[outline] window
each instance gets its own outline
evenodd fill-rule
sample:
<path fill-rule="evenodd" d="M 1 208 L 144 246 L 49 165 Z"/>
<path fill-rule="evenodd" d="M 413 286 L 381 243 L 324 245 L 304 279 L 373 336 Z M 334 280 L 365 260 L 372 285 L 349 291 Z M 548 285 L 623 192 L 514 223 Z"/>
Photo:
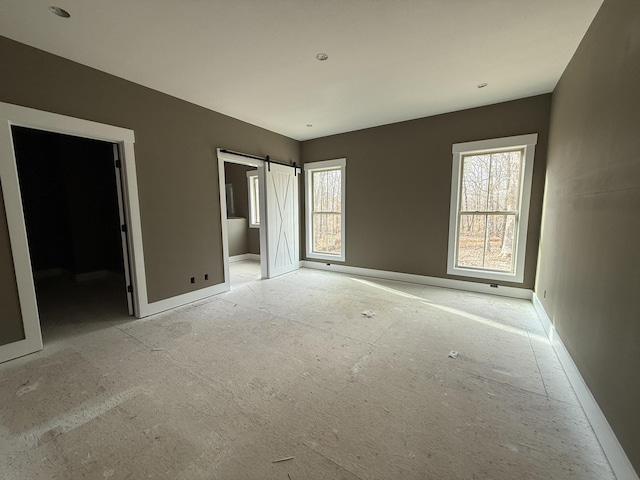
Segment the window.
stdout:
<path fill-rule="evenodd" d="M 259 183 L 257 170 L 251 170 L 246 172 L 248 185 L 249 205 L 249 226 L 252 228 L 259 228 L 260 224 L 259 205 Z"/>
<path fill-rule="evenodd" d="M 448 262 L 447 274 L 522 283 L 524 275 L 524 265 L 533 161 L 537 134 L 533 134 L 474 142 L 453 144 L 453 165 Z"/>
<path fill-rule="evenodd" d="M 346 165 L 346 159 L 341 159 L 309 163 L 305 164 L 306 188 L 306 257 L 337 261 L 345 261 L 345 222 L 344 209 L 345 205 Z"/>

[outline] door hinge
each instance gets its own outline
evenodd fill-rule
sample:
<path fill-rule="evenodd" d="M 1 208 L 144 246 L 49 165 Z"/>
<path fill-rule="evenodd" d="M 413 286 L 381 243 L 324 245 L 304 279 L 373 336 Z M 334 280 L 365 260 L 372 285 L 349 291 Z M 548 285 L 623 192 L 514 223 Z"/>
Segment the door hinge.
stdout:
<path fill-rule="evenodd" d="M 131 285 L 128 285 L 127 288 L 127 292 L 132 293 L 133 291 L 133 289 Z"/>
<path fill-rule="evenodd" d="M 122 224 L 121 227 L 121 231 L 125 233 L 127 233 L 127 226 L 126 224 Z"/>
<path fill-rule="evenodd" d="M 119 160 L 115 160 L 115 167 L 119 169 L 121 168 L 121 161 Z"/>

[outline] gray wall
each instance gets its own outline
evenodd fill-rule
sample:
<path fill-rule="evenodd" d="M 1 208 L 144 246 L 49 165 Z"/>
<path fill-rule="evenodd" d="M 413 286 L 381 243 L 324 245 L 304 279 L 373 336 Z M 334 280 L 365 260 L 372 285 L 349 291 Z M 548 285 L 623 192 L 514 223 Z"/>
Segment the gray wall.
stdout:
<path fill-rule="evenodd" d="M 249 253 L 253 254 L 260 255 L 260 232 L 259 228 L 249 228 L 248 237 L 248 249 Z"/>
<path fill-rule="evenodd" d="M 248 253 L 248 220 L 245 218 L 233 217 L 227 219 L 227 225 L 229 256 L 231 257 L 246 254 Z"/>
<path fill-rule="evenodd" d="M 249 207 L 248 196 L 248 188 L 246 172 L 250 170 L 256 170 L 253 167 L 225 162 L 225 183 L 234 185 L 233 186 L 235 211 L 235 216 L 239 217 L 248 218 L 249 214 L 248 211 Z"/>
<path fill-rule="evenodd" d="M 243 122 L 10 40 L 0 36 L 0 64 L 11 67 L 4 68 L 0 77 L 0 101 L 11 103 L 132 129 L 136 135 L 135 148 L 149 301 L 153 302 L 222 282 L 223 278 L 220 213 L 216 148 L 222 147 L 286 161 L 299 161 L 299 142 Z M 0 312 L 15 311 L 15 279 L 12 271 L 4 268 L 0 270 L 0 284 L 7 287 L 0 297 Z M 5 241 L 7 231 L 4 221 L 0 225 L 0 262 L 12 255 Z M 200 280 L 195 284 L 189 284 L 192 275 Z M 204 273 L 209 273 L 209 281 L 202 280 Z"/>
<path fill-rule="evenodd" d="M 640 3 L 636 0 L 606 0 L 553 94 L 543 228 L 536 291 L 578 367 L 636 469 L 640 470 L 640 281 Z"/>
<path fill-rule="evenodd" d="M 346 157 L 346 265 L 440 277 L 467 279 L 446 274 L 452 165 L 452 147 L 454 143 L 533 133 L 539 134 L 535 157 L 524 284 L 500 283 L 532 289 L 534 285 L 546 158 L 550 94 L 520 100 L 409 121 L 302 142 L 302 159 L 307 162 Z"/>
<path fill-rule="evenodd" d="M 248 210 L 249 206 L 248 197 L 248 190 L 246 172 L 253 168 L 247 166 L 225 162 L 225 183 L 233 185 L 233 197 L 235 212 L 235 217 L 243 217 L 227 219 L 228 230 L 229 256 L 234 256 L 248 253 Z"/>

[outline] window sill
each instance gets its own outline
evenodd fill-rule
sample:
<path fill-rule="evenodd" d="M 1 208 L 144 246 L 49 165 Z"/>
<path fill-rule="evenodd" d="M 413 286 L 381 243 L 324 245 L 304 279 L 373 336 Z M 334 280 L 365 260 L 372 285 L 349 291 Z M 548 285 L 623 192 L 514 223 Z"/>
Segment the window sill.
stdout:
<path fill-rule="evenodd" d="M 523 283 L 523 273 L 505 273 L 468 268 L 454 267 L 449 267 L 446 274 L 451 275 L 467 277 L 479 279 L 491 280 L 515 283 Z"/>
<path fill-rule="evenodd" d="M 342 255 L 337 255 L 317 253 L 311 252 L 313 253 L 307 253 L 306 258 L 311 259 L 323 260 L 331 262 L 344 262 L 346 258 Z"/>

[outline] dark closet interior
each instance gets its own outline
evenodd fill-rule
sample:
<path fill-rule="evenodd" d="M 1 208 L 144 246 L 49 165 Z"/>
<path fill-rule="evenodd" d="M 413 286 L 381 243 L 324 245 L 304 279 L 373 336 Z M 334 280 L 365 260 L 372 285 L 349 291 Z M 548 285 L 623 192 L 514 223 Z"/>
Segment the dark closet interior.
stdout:
<path fill-rule="evenodd" d="M 124 265 L 121 238 L 117 188 L 114 167 L 113 147 L 111 143 L 14 126 L 12 131 L 32 267 L 35 279 L 59 275 L 77 281 L 83 278 L 96 278 L 101 276 L 124 277 Z"/>

